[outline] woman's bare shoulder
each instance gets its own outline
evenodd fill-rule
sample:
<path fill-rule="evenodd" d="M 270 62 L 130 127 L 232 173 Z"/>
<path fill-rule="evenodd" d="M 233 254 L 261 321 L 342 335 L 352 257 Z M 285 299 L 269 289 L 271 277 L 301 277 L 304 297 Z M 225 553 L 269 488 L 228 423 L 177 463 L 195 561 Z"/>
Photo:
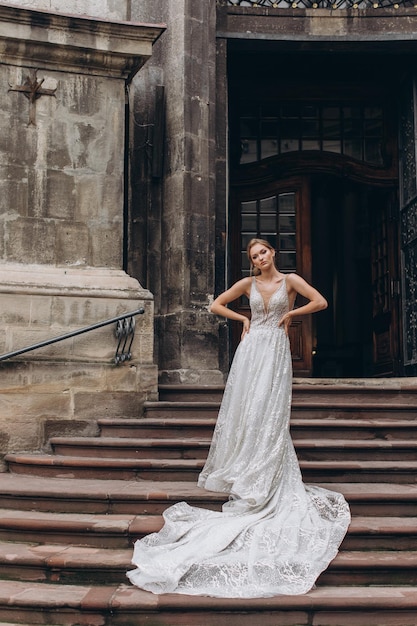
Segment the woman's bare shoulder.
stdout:
<path fill-rule="evenodd" d="M 250 289 L 252 282 L 252 277 L 246 277 L 242 279 L 241 279 L 235 283 L 232 287 L 233 289 L 241 291 L 242 293 L 250 291 Z"/>

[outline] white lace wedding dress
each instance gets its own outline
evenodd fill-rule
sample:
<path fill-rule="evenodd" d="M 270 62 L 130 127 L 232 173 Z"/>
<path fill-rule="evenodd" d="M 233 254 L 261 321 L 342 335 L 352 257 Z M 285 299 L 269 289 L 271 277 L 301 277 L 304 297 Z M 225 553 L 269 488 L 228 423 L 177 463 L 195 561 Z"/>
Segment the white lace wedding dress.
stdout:
<path fill-rule="evenodd" d="M 304 485 L 289 431 L 292 379 L 292 368 L 288 337 L 277 322 L 288 309 L 288 301 L 285 278 L 271 298 L 267 308 L 253 278 L 250 300 L 252 318 L 250 330 L 238 347 L 229 375 L 206 465 L 199 478 L 198 484 L 206 489 L 231 494 L 220 512 L 193 507 L 181 501 L 164 512 L 165 525 L 160 532 L 151 534 L 136 542 L 132 561 L 137 568 L 127 573 L 131 582 L 141 588 L 156 593 L 177 593 L 239 598 L 264 597 L 282 594 L 304 594 L 312 588 L 318 576 L 334 558 L 350 522 L 349 507 L 341 494 L 310 485 Z"/>

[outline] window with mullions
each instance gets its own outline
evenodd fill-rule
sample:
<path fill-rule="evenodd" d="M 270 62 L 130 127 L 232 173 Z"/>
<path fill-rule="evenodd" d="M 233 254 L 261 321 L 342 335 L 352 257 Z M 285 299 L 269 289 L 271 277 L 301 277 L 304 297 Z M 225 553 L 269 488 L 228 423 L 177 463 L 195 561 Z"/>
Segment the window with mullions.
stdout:
<path fill-rule="evenodd" d="M 296 151 L 306 151 L 310 150 L 343 154 L 352 158 L 375 165 L 383 165 L 382 147 L 384 135 L 383 107 L 358 105 L 347 106 L 337 105 L 287 103 L 274 106 L 269 104 L 255 105 L 243 103 L 240 121 L 241 164 L 256 162 L 274 156 Z"/>
<path fill-rule="evenodd" d="M 280 270 L 286 272 L 296 272 L 296 208 L 294 192 L 287 192 L 256 200 L 241 202 L 240 207 L 240 239 L 241 261 L 241 277 L 250 276 L 250 265 L 246 251 L 247 245 L 252 238 L 261 238 L 267 240 L 277 250 L 277 264 Z"/>

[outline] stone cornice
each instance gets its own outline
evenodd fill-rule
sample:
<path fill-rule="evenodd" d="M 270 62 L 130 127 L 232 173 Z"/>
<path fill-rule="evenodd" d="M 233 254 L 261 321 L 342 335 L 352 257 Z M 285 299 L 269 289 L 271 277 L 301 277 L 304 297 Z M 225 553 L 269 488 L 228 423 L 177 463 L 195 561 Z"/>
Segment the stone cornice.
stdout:
<path fill-rule="evenodd" d="M 146 289 L 141 286 L 138 281 L 121 270 L 104 268 L 82 267 L 56 267 L 44 265 L 8 263 L 0 265 L 0 294 L 15 293 L 22 295 L 36 295 L 87 296 L 91 298 L 116 298 L 120 300 L 128 299 L 153 300 L 153 295 Z"/>
<path fill-rule="evenodd" d="M 93 18 L 51 13 L 46 11 L 25 9 L 0 3 L 0 62 L 7 64 L 17 64 L 35 68 L 52 69 L 79 73 L 108 76 L 130 80 L 152 54 L 152 46 L 164 31 L 166 26 L 159 24 L 147 24 L 128 22 L 115 22 Z"/>

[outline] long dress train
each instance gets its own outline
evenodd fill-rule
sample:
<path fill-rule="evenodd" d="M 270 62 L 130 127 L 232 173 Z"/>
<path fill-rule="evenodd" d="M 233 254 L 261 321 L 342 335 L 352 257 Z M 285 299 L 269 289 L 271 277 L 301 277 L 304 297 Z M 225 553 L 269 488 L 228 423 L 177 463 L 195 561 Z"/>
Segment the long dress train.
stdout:
<path fill-rule="evenodd" d="M 278 321 L 289 308 L 285 278 L 271 297 L 266 306 L 253 278 L 250 299 L 252 315 L 250 330 L 238 347 L 230 370 L 207 461 L 197 484 L 212 491 L 229 493 L 229 499 L 219 513 L 179 502 L 164 512 L 165 525 L 160 532 L 151 534 L 135 543 L 132 563 L 137 566 L 127 574 L 131 582 L 141 588 L 156 593 L 177 593 L 239 598 L 264 597 L 282 594 L 303 594 L 311 589 L 319 575 L 335 557 L 350 522 L 349 507 L 341 494 L 311 485 L 304 485 L 289 431 L 292 382 L 292 365 L 288 338 Z"/>

